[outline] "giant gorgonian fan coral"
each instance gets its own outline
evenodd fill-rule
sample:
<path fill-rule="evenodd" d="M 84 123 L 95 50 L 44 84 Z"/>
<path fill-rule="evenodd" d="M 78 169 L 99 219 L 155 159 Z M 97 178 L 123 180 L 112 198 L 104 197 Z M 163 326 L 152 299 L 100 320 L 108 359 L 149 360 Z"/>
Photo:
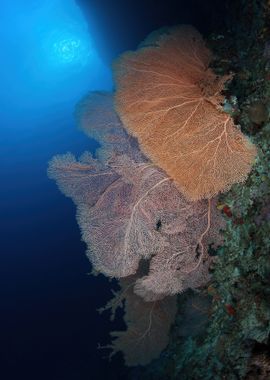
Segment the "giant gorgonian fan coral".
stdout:
<path fill-rule="evenodd" d="M 126 133 L 113 108 L 113 94 L 99 93 L 91 93 L 77 107 L 77 118 L 82 128 L 88 135 L 97 139 L 101 145 L 97 153 L 97 158 L 86 152 L 77 161 L 71 153 L 55 156 L 50 162 L 48 171 L 49 177 L 55 180 L 63 193 L 72 198 L 77 207 L 77 219 L 82 232 L 82 236 L 88 247 L 88 256 L 95 270 L 109 277 L 120 278 L 125 292 L 127 332 L 116 333 L 117 338 L 112 345 L 114 351 L 120 349 L 124 351 L 127 364 L 143 364 L 158 356 L 159 352 L 165 348 L 169 329 L 175 313 L 175 299 L 168 298 L 189 288 L 197 288 L 207 283 L 209 279 L 209 269 L 212 259 L 208 254 L 207 249 L 210 243 L 217 245 L 221 242 L 220 228 L 223 224 L 220 215 L 215 206 L 215 200 L 193 202 L 185 198 L 165 172 L 147 159 L 141 152 L 135 139 Z M 139 269 L 142 261 L 146 261 L 148 269 L 142 273 Z M 125 281 L 133 278 L 132 286 L 128 285 L 128 292 Z M 156 333 L 158 328 L 164 328 L 163 332 Z M 148 349 L 153 344 L 153 350 Z"/>
<path fill-rule="evenodd" d="M 77 207 L 77 219 L 82 232 L 82 236 L 88 247 L 88 256 L 95 270 L 109 277 L 119 278 L 121 290 L 107 306 L 114 311 L 120 302 L 125 301 L 125 320 L 128 330 L 111 333 L 114 339 L 109 347 L 115 352 L 123 351 L 126 365 L 145 365 L 158 356 L 168 343 L 168 334 L 176 312 L 176 300 L 175 295 L 189 288 L 197 288 L 207 283 L 209 279 L 209 269 L 212 259 L 206 251 L 209 243 L 219 244 L 221 240 L 219 230 L 222 225 L 220 215 L 215 207 L 215 201 L 202 200 L 197 202 L 188 201 L 179 191 L 173 182 L 164 171 L 147 160 L 140 151 L 135 139 L 127 135 L 113 109 L 112 94 L 94 93 L 84 99 L 77 108 L 77 117 L 82 128 L 89 136 L 97 138 L 101 145 L 96 158 L 87 152 L 78 160 L 70 153 L 56 156 L 51 160 L 48 171 L 49 176 L 55 180 L 63 193 L 72 198 Z"/>
<path fill-rule="evenodd" d="M 146 300 L 150 301 L 181 292 L 189 287 L 195 288 L 207 282 L 210 258 L 207 254 L 207 244 L 217 241 L 220 225 L 214 199 L 212 202 L 204 200 L 196 202 L 189 201 L 182 195 L 165 172 L 145 159 L 138 151 L 138 147 L 125 132 L 119 121 L 113 126 L 115 115 L 108 119 L 106 127 L 95 123 L 96 128 L 118 128 L 118 133 L 113 135 L 113 143 L 107 144 L 110 139 L 109 130 L 106 136 L 106 143 L 99 153 L 99 159 L 94 159 L 89 153 L 85 153 L 78 162 L 71 153 L 52 158 L 49 168 L 49 176 L 57 181 L 60 188 L 65 194 L 73 199 L 78 208 L 77 217 L 82 232 L 82 236 L 88 247 L 88 255 L 95 269 L 110 277 L 120 278 L 135 274 L 142 258 L 150 260 L 150 272 L 138 281 L 134 290 Z M 93 94 L 88 98 L 91 105 L 100 96 L 99 102 L 103 102 L 109 114 L 113 116 L 113 109 L 108 109 L 108 95 Z M 122 154 L 118 154 L 117 135 L 120 139 Z M 87 130 L 89 134 L 92 128 L 90 122 Z M 103 137 L 103 131 L 95 132 Z M 105 115 L 100 108 L 100 116 Z"/>
<path fill-rule="evenodd" d="M 137 51 L 124 53 L 116 62 L 114 66 L 116 85 L 116 107 L 124 125 L 130 133 L 137 138 L 144 153 L 156 164 L 163 169 L 175 182 L 178 188 L 191 200 L 198 200 L 204 198 L 210 198 L 221 192 L 228 190 L 234 183 L 244 181 L 249 173 L 256 154 L 256 149 L 234 124 L 233 119 L 223 111 L 221 105 L 224 100 L 222 93 L 225 83 L 231 76 L 216 76 L 209 66 L 211 59 L 211 52 L 206 46 L 199 32 L 190 26 L 184 25 L 170 28 L 152 33 L 139 47 Z"/>

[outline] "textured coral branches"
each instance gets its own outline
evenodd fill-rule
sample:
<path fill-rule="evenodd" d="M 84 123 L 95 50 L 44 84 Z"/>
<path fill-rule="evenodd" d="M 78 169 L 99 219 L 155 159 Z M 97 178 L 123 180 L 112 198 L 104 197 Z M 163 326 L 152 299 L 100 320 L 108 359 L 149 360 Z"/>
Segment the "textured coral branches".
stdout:
<path fill-rule="evenodd" d="M 55 179 L 63 193 L 72 198 L 77 207 L 77 218 L 82 232 L 82 236 L 88 247 L 88 256 L 96 270 L 110 277 L 120 278 L 136 274 L 141 259 L 149 259 L 149 272 L 136 281 L 135 292 L 147 301 L 154 301 L 183 291 L 190 287 L 196 288 L 205 284 L 209 279 L 208 270 L 211 259 L 203 247 L 220 241 L 219 232 L 221 225 L 219 215 L 213 203 L 210 209 L 206 200 L 195 202 L 189 201 L 179 192 L 174 183 L 163 170 L 154 165 L 141 154 L 135 140 L 127 134 L 113 111 L 111 94 L 93 93 L 82 102 L 79 108 L 81 125 L 88 135 L 95 135 L 102 145 L 98 153 L 98 159 L 94 159 L 89 153 L 84 154 L 78 162 L 72 154 L 56 156 L 51 160 L 48 173 L 51 178 Z M 93 105 L 100 103 L 93 119 L 88 112 Z M 103 117 L 107 112 L 107 122 L 103 123 Z"/>
<path fill-rule="evenodd" d="M 234 124 L 232 118 L 222 110 L 223 97 L 221 93 L 228 76 L 218 78 L 209 67 L 211 53 L 205 44 L 201 36 L 193 27 L 184 25 L 170 28 L 166 32 L 153 32 L 135 52 L 127 52 L 120 57 L 115 64 L 115 76 L 117 88 L 116 95 L 116 107 L 125 127 L 133 136 L 137 137 L 142 150 L 153 162 L 166 171 L 169 176 L 174 180 L 177 186 L 189 199 L 194 200 L 212 197 L 218 193 L 228 190 L 233 183 L 241 182 L 245 180 L 250 170 L 256 154 L 256 149 Z"/>

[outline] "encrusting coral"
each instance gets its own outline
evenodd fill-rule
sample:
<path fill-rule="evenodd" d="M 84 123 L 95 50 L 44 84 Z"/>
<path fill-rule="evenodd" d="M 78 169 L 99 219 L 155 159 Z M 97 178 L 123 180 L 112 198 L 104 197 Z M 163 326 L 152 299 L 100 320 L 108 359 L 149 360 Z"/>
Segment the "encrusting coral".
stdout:
<path fill-rule="evenodd" d="M 232 184 L 244 181 L 249 173 L 256 154 L 256 148 L 241 132 L 234 124 L 233 119 L 222 110 L 224 84 L 231 76 L 216 76 L 209 66 L 211 59 L 211 52 L 206 46 L 199 32 L 191 26 L 184 25 L 170 28 L 152 33 L 139 47 L 137 51 L 124 53 L 115 63 L 114 68 L 116 84 L 116 107 L 125 127 L 131 135 L 137 137 L 143 152 L 157 165 L 163 169 L 173 179 L 180 190 L 191 200 L 198 200 L 204 198 L 210 198 L 221 192 L 228 191 Z"/>

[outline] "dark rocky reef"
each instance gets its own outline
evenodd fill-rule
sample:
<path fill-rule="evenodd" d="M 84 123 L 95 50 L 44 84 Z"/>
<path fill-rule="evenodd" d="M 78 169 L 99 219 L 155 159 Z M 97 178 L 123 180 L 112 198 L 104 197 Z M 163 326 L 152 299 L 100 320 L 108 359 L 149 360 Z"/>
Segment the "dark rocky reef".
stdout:
<path fill-rule="evenodd" d="M 180 336 L 182 318 L 178 317 L 171 335 L 171 343 L 160 359 L 141 372 L 139 378 L 160 380 L 169 379 L 194 380 L 204 380 L 269 379 L 270 289 L 270 263 L 269 259 L 270 245 L 269 233 L 270 229 L 269 217 L 270 201 L 270 124 L 269 116 L 270 98 L 270 62 L 268 53 L 270 36 L 270 17 L 269 2 L 249 0 L 235 2 L 231 7 L 230 16 L 226 21 L 228 28 L 220 29 L 216 28 L 207 41 L 216 55 L 212 66 L 217 73 L 222 74 L 233 72 L 235 77 L 226 91 L 229 107 L 226 106 L 243 132 L 249 135 L 258 148 L 258 156 L 252 172 L 245 184 L 234 185 L 228 193 L 218 198 L 227 224 L 224 246 L 217 251 L 211 285 L 204 291 L 211 297 L 207 323 L 196 335 Z M 182 314 L 183 296 L 179 296 L 179 313 Z"/>

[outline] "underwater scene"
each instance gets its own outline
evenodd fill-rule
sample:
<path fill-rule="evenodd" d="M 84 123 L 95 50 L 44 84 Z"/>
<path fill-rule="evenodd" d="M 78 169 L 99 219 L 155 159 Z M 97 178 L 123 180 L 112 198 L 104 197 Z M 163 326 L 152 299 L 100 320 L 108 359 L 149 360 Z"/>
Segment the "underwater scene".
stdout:
<path fill-rule="evenodd" d="M 2 45 L 0 105 L 1 121 L 1 262 L 0 267 L 1 325 L 0 380 L 270 380 L 270 2 L 266 0 L 146 0 L 142 1 L 106 0 L 14 0 L 0 4 L 3 18 L 0 28 Z"/>

